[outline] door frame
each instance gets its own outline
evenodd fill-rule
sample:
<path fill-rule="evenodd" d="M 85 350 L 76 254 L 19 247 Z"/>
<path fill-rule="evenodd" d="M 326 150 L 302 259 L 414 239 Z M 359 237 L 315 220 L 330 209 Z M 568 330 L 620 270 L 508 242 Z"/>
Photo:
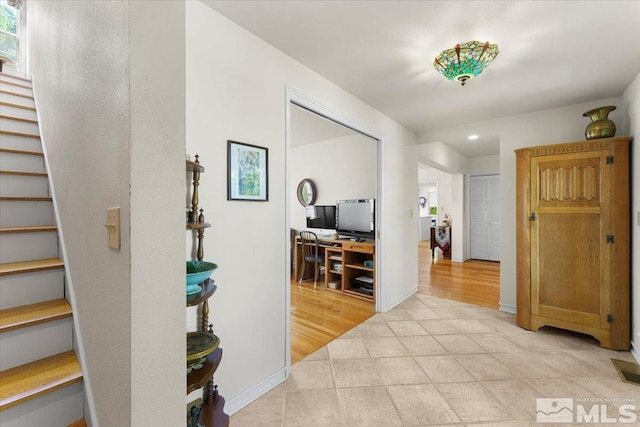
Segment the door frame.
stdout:
<path fill-rule="evenodd" d="M 384 138 L 383 134 L 290 88 L 285 85 L 285 228 L 286 232 L 285 271 L 286 282 L 285 287 L 285 365 L 287 378 L 291 369 L 291 295 L 290 286 L 291 276 L 290 272 L 291 260 L 291 241 L 289 231 L 291 226 L 290 215 L 290 170 L 291 148 L 291 103 L 373 139 L 376 140 L 377 162 L 375 195 L 376 203 L 375 215 L 376 233 L 375 267 L 376 285 L 376 299 L 375 308 L 376 312 L 382 312 L 386 306 L 387 290 L 384 272 L 384 265 L 386 241 L 385 235 L 382 231 L 384 224 L 384 211 L 385 189 L 383 184 L 384 168 Z"/>

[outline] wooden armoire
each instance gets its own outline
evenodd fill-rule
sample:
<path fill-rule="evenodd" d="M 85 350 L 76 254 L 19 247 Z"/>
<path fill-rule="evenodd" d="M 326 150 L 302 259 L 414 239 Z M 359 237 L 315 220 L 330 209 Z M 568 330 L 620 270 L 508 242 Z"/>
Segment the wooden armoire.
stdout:
<path fill-rule="evenodd" d="M 535 331 L 546 325 L 591 335 L 597 339 L 602 347 L 626 351 L 630 345 L 630 180 L 629 159 L 630 137 L 620 137 L 525 148 L 516 150 L 516 170 L 517 310 L 517 325 Z"/>

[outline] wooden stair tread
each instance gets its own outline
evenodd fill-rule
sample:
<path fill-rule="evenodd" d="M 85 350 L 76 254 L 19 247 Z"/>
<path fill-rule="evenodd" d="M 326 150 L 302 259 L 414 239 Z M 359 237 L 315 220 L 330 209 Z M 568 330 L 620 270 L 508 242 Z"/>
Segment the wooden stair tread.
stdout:
<path fill-rule="evenodd" d="M 39 122 L 36 120 L 23 118 L 6 115 L 0 114 L 0 119 L 12 120 L 17 121 L 36 124 Z"/>
<path fill-rule="evenodd" d="M 0 175 L 11 175 L 26 176 L 43 177 L 47 177 L 48 175 L 47 173 L 33 172 L 12 171 L 0 170 Z"/>
<path fill-rule="evenodd" d="M 13 82 L 5 80 L 0 80 L 0 84 L 12 85 L 13 86 L 31 90 L 33 88 L 30 86 Z"/>
<path fill-rule="evenodd" d="M 31 134 L 19 132 L 8 131 L 4 130 L 0 130 L 0 134 L 10 135 L 15 136 L 32 138 L 36 139 L 40 139 L 40 135 L 35 134 Z"/>
<path fill-rule="evenodd" d="M 7 275 L 16 274 L 62 268 L 64 267 L 64 262 L 58 258 L 51 258 L 45 259 L 0 264 L 0 276 Z"/>
<path fill-rule="evenodd" d="M 26 78 L 24 77 L 18 76 L 8 73 L 4 72 L 0 72 L 0 76 L 3 76 L 20 80 L 31 83 L 31 79 Z"/>
<path fill-rule="evenodd" d="M 0 196 L 0 201 L 52 201 L 52 197 L 33 197 L 11 196 L 2 196 L 1 198 Z"/>
<path fill-rule="evenodd" d="M 72 315 L 71 307 L 64 298 L 54 300 L 0 310 L 0 332 L 5 332 L 17 329 L 68 317 Z"/>
<path fill-rule="evenodd" d="M 29 155 L 44 157 L 44 153 L 42 152 L 31 151 L 23 150 L 19 150 L 3 148 L 0 148 L 0 153 L 16 154 Z"/>
<path fill-rule="evenodd" d="M 32 111 L 36 111 L 37 110 L 33 107 L 25 106 L 23 105 L 6 102 L 0 102 L 0 105 L 10 107 L 18 108 Z"/>
<path fill-rule="evenodd" d="M 66 427 L 87 427 L 87 425 L 84 419 L 83 419 L 76 421 L 71 424 L 70 424 Z"/>
<path fill-rule="evenodd" d="M 4 90 L 0 90 L 0 93 L 13 96 L 20 97 L 28 99 L 34 99 L 33 96 L 27 95 L 26 95 L 19 93 Z"/>
<path fill-rule="evenodd" d="M 57 227 L 53 225 L 40 225 L 36 226 L 18 226 L 0 227 L 0 234 L 23 233 L 40 232 L 44 232 L 57 231 Z"/>
<path fill-rule="evenodd" d="M 82 370 L 73 350 L 72 350 L 0 372 L 0 411 L 8 408 L 82 380 Z"/>

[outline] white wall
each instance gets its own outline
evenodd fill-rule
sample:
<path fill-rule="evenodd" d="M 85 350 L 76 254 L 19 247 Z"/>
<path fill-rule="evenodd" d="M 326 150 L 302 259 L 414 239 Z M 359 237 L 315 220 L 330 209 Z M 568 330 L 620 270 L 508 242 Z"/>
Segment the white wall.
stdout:
<path fill-rule="evenodd" d="M 287 87 L 384 135 L 382 194 L 380 232 L 386 235 L 386 247 L 378 247 L 382 254 L 380 280 L 388 286 L 387 307 L 393 306 L 417 290 L 417 215 L 413 215 L 417 191 L 414 134 L 199 2 L 186 2 L 187 40 L 186 49 L 187 71 L 187 148 L 191 154 L 199 153 L 206 170 L 201 179 L 201 203 L 208 213 L 207 218 L 213 224 L 205 239 L 205 258 L 218 263 L 221 267 L 214 273 L 219 287 L 211 302 L 213 322 L 225 353 L 216 378 L 231 413 L 283 378 L 285 367 L 285 293 L 290 270 L 286 263 L 289 235 L 285 218 L 289 202 L 285 142 L 285 91 Z M 226 200 L 226 143 L 228 139 L 269 147 L 269 202 L 231 202 Z"/>
<path fill-rule="evenodd" d="M 635 357 L 640 360 L 640 245 L 640 72 L 633 82 L 625 91 L 622 98 L 622 104 L 626 110 L 625 123 L 621 135 L 634 136 L 631 146 L 631 168 L 632 176 L 631 185 L 632 189 L 631 216 L 632 272 L 632 342 L 635 348 Z"/>
<path fill-rule="evenodd" d="M 166 71 L 157 70 L 159 53 L 150 60 L 157 45 L 175 49 L 184 43 L 184 30 L 180 24 L 184 6 L 176 2 L 135 4 L 125 1 L 93 2 L 55 2 L 34 0 L 27 4 L 28 35 L 30 43 L 29 61 L 35 84 L 43 136 L 59 213 L 61 234 L 66 249 L 67 279 L 76 318 L 76 328 L 85 375 L 85 388 L 92 412 L 85 415 L 94 426 L 177 425 L 184 422 L 184 295 L 183 232 L 181 184 L 184 173 L 177 175 L 176 156 L 184 156 L 184 128 L 179 119 L 184 113 L 183 79 L 171 64 Z M 122 243 L 120 251 L 107 248 L 105 228 L 106 208 L 121 206 Z M 172 22 L 159 33 L 153 28 L 168 18 Z M 174 58 L 175 66 L 181 68 L 179 59 Z"/>
<path fill-rule="evenodd" d="M 291 226 L 297 230 L 306 229 L 306 222 L 305 209 L 298 201 L 296 192 L 298 184 L 302 179 L 311 178 L 316 185 L 318 196 L 315 205 L 336 205 L 336 200 L 345 199 L 357 199 L 376 198 L 376 173 L 377 169 L 376 156 L 377 141 L 360 134 L 292 147 L 290 151 L 290 168 L 289 183 Z"/>

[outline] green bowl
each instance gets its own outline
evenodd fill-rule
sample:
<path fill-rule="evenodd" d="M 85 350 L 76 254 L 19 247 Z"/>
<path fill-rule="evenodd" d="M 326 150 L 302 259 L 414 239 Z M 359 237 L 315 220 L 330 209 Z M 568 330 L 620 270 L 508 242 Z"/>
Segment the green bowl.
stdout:
<path fill-rule="evenodd" d="M 204 261 L 186 261 L 186 285 L 188 286 L 198 284 L 203 282 L 209 278 L 213 272 L 218 267 L 215 263 Z"/>

